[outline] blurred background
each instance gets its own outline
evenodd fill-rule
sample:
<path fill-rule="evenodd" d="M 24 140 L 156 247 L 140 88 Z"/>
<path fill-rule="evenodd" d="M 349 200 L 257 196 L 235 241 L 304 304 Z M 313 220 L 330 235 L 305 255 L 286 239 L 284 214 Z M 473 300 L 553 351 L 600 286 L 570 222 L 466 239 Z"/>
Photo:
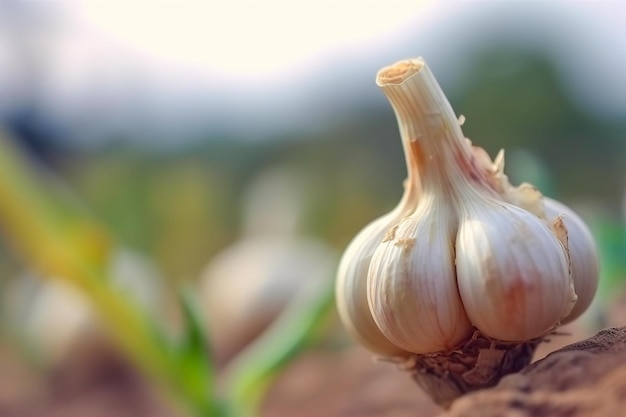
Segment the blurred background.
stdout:
<path fill-rule="evenodd" d="M 424 55 L 458 113 L 466 116 L 465 134 L 493 154 L 500 148 L 507 149 L 509 172 L 515 182 L 545 173 L 544 193 L 569 201 L 592 200 L 617 217 L 621 210 L 626 119 L 626 33 L 621 24 L 626 12 L 619 2 L 505 2 L 460 2 L 447 5 L 431 3 L 410 7 L 402 3 L 351 2 L 251 3 L 235 5 L 207 2 L 156 2 L 148 7 L 143 2 L 49 2 L 3 1 L 0 5 L 0 124 L 13 138 L 66 182 L 122 242 L 150 256 L 170 279 L 194 279 L 208 258 L 240 235 L 243 191 L 257 176 L 278 167 L 302 178 L 299 232 L 313 233 L 340 249 L 362 224 L 396 203 L 405 173 L 398 135 L 390 107 L 373 82 L 377 69 L 398 59 Z"/>
<path fill-rule="evenodd" d="M 525 181 L 536 184 L 543 192 L 572 206 L 589 222 L 602 249 L 603 273 L 609 282 L 620 282 L 624 265 L 624 190 L 626 173 L 626 8 L 622 2 L 524 2 L 278 1 L 41 1 L 1 0 L 0 5 L 0 122 L 4 147 L 18 145 L 39 168 L 43 177 L 54 178 L 115 240 L 114 275 L 145 305 L 159 311 L 172 287 L 185 283 L 199 284 L 203 295 L 232 294 L 270 278 L 242 303 L 249 311 L 208 300 L 209 314 L 233 317 L 235 324 L 213 329 L 219 357 L 224 360 L 259 331 L 254 327 L 232 337 L 253 315 L 262 327 L 295 292 L 288 282 L 332 278 L 339 253 L 364 224 L 396 205 L 406 173 L 396 122 L 390 107 L 373 82 L 377 70 L 397 60 L 421 55 L 426 59 L 457 113 L 466 116 L 465 134 L 493 156 L 501 147 L 507 150 L 507 171 L 514 184 Z M 41 295 L 40 281 L 11 241 L 10 218 L 0 221 L 0 281 L 7 324 L 2 338 L 13 340 L 16 327 L 40 337 L 37 350 L 53 350 L 52 338 L 80 322 L 82 315 L 70 312 L 55 325 L 44 322 L 70 303 L 71 293 Z M 54 348 L 63 353 L 64 341 Z M 89 308 L 76 301 L 77 310 Z"/>

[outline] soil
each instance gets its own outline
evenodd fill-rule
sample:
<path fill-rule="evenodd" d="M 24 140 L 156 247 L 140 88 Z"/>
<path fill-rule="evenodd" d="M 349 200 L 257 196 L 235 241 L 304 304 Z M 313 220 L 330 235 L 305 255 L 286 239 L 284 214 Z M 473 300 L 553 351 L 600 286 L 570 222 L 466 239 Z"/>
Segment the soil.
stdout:
<path fill-rule="evenodd" d="M 505 377 L 496 387 L 469 394 L 455 401 L 449 410 L 443 410 L 419 389 L 408 373 L 398 369 L 397 365 L 378 361 L 369 352 L 357 346 L 341 349 L 317 349 L 303 355 L 283 372 L 271 388 L 262 407 L 261 417 L 463 417 L 598 416 L 618 416 L 626 409 L 626 327 L 608 329 L 583 342 L 572 343 L 587 336 L 575 326 L 569 326 L 540 346 L 535 356 L 537 360 L 519 373 Z M 0 345 L 0 417 L 173 417 L 177 416 L 159 394 L 148 384 L 108 345 L 98 342 L 77 347 L 66 360 L 47 372 L 44 376 L 26 366 L 24 360 L 5 346 Z"/>
<path fill-rule="evenodd" d="M 436 405 L 416 387 L 411 378 L 391 364 L 373 363 L 371 354 L 359 348 L 333 355 L 312 353 L 291 367 L 274 386 L 268 397 L 264 410 L 263 417 L 284 417 L 288 416 L 309 417 L 329 416 L 346 417 L 497 417 L 561 416 L 565 417 L 602 416 L 619 416 L 626 407 L 626 327 L 610 328 L 580 342 L 570 343 L 581 338 L 570 325 L 571 332 L 555 335 L 538 349 L 535 357 L 540 358 L 520 372 L 503 378 L 496 387 L 469 394 L 455 401 L 449 410 L 444 410 Z"/>
<path fill-rule="evenodd" d="M 176 417 L 175 415 L 150 384 L 147 383 L 113 347 L 101 338 L 85 339 L 81 344 L 74 346 L 61 363 L 49 368 L 44 373 L 41 368 L 35 369 L 6 345 L 0 345 L 0 417 L 7 417 Z"/>

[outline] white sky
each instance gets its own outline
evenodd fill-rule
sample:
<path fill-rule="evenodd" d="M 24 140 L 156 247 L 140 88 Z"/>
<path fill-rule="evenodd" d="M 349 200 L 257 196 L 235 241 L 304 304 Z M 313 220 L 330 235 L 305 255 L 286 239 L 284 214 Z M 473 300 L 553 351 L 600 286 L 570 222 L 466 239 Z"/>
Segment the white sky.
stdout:
<path fill-rule="evenodd" d="M 187 0 L 150 2 L 140 1 L 101 1 L 89 0 L 75 3 L 75 11 L 82 22 L 103 35 L 160 62 L 194 71 L 214 71 L 231 76 L 261 76 L 282 71 L 289 66 L 329 49 L 363 42 L 394 30 L 414 18 L 427 2 L 390 0 L 382 1 L 331 0 L 236 1 L 191 1 Z"/>
<path fill-rule="evenodd" d="M 146 75 L 164 79 L 215 80 L 258 81 L 316 71 L 317 67 L 342 51 L 355 51 L 361 49 L 384 49 L 380 42 L 404 31 L 433 37 L 427 41 L 447 47 L 445 39 L 438 40 L 437 36 L 454 39 L 454 34 L 444 32 L 462 32 L 464 25 L 468 33 L 453 41 L 452 49 L 480 37 L 499 37 L 508 31 L 541 45 L 545 27 L 562 25 L 562 39 L 545 41 L 558 44 L 551 53 L 574 66 L 582 53 L 587 61 L 602 63 L 611 60 L 626 62 L 626 2 L 620 1 L 477 1 L 374 0 L 65 0 L 69 33 L 58 77 L 65 78 L 76 87 L 90 67 L 97 67 L 95 72 L 117 73 L 134 67 Z M 607 76 L 619 82 L 623 67 L 609 62 L 604 70 L 610 72 L 610 64 L 616 70 Z M 518 25 L 506 10 L 516 7 L 521 10 Z M 537 30 L 531 24 L 542 21 L 544 27 Z M 493 10 L 491 20 L 483 18 Z M 483 19 L 475 19 L 476 10 Z"/>
<path fill-rule="evenodd" d="M 396 59 L 424 55 L 439 78 L 451 73 L 460 80 L 467 51 L 495 39 L 513 39 L 548 53 L 558 61 L 566 81 L 583 105 L 599 114 L 626 114 L 626 2 L 622 1 L 510 1 L 294 0 L 152 0 L 43 0 L 31 2 L 36 13 L 22 13 L 20 23 L 0 8 L 0 56 L 0 112 L 36 91 L 44 109 L 67 123 L 82 123 L 84 130 L 79 137 L 112 135 L 139 123 L 147 123 L 164 136 L 181 137 L 180 126 L 199 126 L 242 118 L 231 114 L 243 111 L 253 130 L 308 123 L 326 123 L 310 109 L 334 114 L 340 94 L 352 100 L 367 99 L 358 93 L 374 91 L 373 81 L 376 70 Z M 329 81 L 335 68 L 328 64 L 340 59 L 356 60 L 354 74 L 343 72 L 339 76 L 351 78 L 336 92 Z M 14 58 L 30 48 L 32 56 L 29 68 Z M 37 17 L 47 16 L 55 7 L 58 21 L 37 21 Z M 144 126 L 134 128 L 154 135 Z M 29 4 L 22 0 L 11 0 L 16 4 Z"/>

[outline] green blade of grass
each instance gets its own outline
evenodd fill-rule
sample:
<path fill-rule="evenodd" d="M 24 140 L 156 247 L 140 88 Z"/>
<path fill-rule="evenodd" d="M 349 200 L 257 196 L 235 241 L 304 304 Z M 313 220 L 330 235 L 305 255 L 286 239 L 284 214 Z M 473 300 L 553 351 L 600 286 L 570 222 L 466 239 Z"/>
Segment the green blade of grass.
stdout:
<path fill-rule="evenodd" d="M 186 390 L 194 399 L 193 403 L 201 407 L 197 411 L 198 415 L 209 417 L 216 417 L 221 414 L 216 407 L 214 396 L 214 378 L 215 372 L 209 354 L 208 343 L 205 328 L 195 295 L 189 287 L 180 291 L 179 297 L 185 324 L 185 330 L 183 338 L 176 346 L 175 353 L 178 363 L 178 371 L 181 376 L 181 380 L 188 386 Z M 207 397 L 211 397 L 211 401 L 206 401 Z"/>
<path fill-rule="evenodd" d="M 226 395 L 224 407 L 228 417 L 256 417 L 263 397 L 274 378 L 298 355 L 320 338 L 334 310 L 334 281 L 329 279 L 306 288 L 293 300 L 277 320 L 264 334 L 237 357 L 226 371 Z"/>

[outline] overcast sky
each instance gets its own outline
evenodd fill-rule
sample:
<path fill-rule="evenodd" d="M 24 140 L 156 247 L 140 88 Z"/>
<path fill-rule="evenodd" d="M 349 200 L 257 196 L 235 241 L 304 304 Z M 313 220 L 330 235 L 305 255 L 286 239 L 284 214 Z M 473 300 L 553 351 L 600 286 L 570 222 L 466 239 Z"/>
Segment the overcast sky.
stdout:
<path fill-rule="evenodd" d="M 398 59 L 424 55 L 438 77 L 453 83 L 462 73 L 465 54 L 477 43 L 506 38 L 550 53 L 558 62 L 574 94 L 594 112 L 626 115 L 626 2 L 505 2 L 491 1 L 429 2 L 377 0 L 189 1 L 95 0 L 54 2 L 4 1 L 0 8 L 0 114 L 34 97 L 41 109 L 67 125 L 76 125 L 78 141 L 94 141 L 115 133 L 122 135 L 139 131 L 150 137 L 176 138 L 196 129 L 230 129 L 234 132 L 288 130 L 298 126 L 313 127 L 361 97 L 365 100 L 379 100 L 373 81 L 377 69 Z"/>

